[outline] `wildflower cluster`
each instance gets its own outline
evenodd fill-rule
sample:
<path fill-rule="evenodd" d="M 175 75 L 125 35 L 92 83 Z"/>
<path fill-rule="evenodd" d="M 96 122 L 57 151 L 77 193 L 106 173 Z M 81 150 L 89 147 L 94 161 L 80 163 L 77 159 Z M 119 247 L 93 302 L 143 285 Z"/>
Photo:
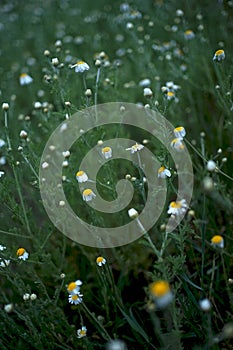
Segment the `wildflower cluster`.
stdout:
<path fill-rule="evenodd" d="M 83 296 L 80 291 L 80 286 L 82 285 L 82 281 L 81 280 L 77 280 L 74 282 L 70 282 L 67 287 L 67 290 L 69 294 L 68 299 L 69 303 L 76 305 L 82 303 L 82 298 Z"/>

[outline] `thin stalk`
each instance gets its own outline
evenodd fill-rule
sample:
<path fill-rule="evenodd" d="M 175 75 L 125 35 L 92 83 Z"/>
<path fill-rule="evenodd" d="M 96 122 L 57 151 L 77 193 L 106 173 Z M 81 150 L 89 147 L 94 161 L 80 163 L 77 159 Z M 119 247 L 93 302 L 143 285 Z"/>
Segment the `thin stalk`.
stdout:
<path fill-rule="evenodd" d="M 32 235 L 28 219 L 22 193 L 19 182 L 18 176 L 16 171 L 15 168 L 14 162 L 12 160 L 12 164 L 11 164 L 15 180 L 16 186 L 17 191 L 19 196 L 21 207 L 22 207 L 25 224 L 27 231 L 30 236 Z M 8 150 L 11 151 L 12 149 L 10 140 L 9 136 L 8 121 L 8 115 L 6 110 L 5 112 L 5 117 L 4 115 L 6 133 L 6 137 L 8 146 Z"/>
<path fill-rule="evenodd" d="M 98 119 L 97 105 L 98 99 L 98 87 L 100 76 L 100 74 L 101 68 L 99 67 L 98 66 L 96 78 L 95 89 L 94 100 L 95 110 L 96 122 Z"/>
<path fill-rule="evenodd" d="M 160 253 L 155 246 L 148 233 L 145 229 L 142 224 L 138 218 L 136 218 L 136 220 L 139 226 L 142 231 L 144 236 L 148 242 L 156 256 L 157 256 L 158 259 L 161 259 L 161 255 Z"/>
<path fill-rule="evenodd" d="M 107 340 L 111 340 L 111 338 L 107 331 L 105 329 L 100 323 L 98 320 L 85 304 L 83 301 L 82 304 L 81 304 L 84 310 L 89 318 L 89 319 L 93 320 L 101 332 L 104 339 Z"/>

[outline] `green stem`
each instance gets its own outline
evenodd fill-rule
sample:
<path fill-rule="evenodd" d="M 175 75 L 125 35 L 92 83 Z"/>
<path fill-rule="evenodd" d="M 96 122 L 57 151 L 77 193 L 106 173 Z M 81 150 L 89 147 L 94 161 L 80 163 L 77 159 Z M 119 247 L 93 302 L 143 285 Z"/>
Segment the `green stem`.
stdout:
<path fill-rule="evenodd" d="M 94 322 L 97 326 L 101 332 L 104 339 L 108 341 L 109 340 L 111 340 L 111 338 L 107 331 L 105 329 L 99 322 L 98 320 L 94 315 L 88 308 L 83 301 L 82 304 L 81 304 L 84 310 L 89 318 L 90 319 L 94 321 Z"/>

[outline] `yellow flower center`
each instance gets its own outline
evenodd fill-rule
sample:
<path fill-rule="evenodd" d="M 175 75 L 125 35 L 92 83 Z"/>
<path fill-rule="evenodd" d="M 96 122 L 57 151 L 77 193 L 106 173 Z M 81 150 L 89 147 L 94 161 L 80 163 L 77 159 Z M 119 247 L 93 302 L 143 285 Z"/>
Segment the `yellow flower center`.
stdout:
<path fill-rule="evenodd" d="M 180 127 L 175 128 L 175 131 L 179 131 L 178 132 L 183 130 L 184 128 L 182 126 Z"/>
<path fill-rule="evenodd" d="M 165 167 L 163 166 L 161 166 L 158 171 L 160 173 L 164 171 L 165 169 Z"/>
<path fill-rule="evenodd" d="M 186 30 L 185 33 L 187 35 L 194 33 L 191 31 L 193 30 Z"/>
<path fill-rule="evenodd" d="M 179 202 L 172 201 L 174 202 L 171 202 L 170 206 L 173 208 L 177 208 L 177 209 L 182 207 L 182 206 L 181 202 L 177 201 Z"/>
<path fill-rule="evenodd" d="M 85 189 L 83 192 L 84 197 L 85 196 L 88 196 L 92 194 L 93 193 L 91 189 Z"/>
<path fill-rule="evenodd" d="M 212 237 L 211 242 L 215 244 L 217 244 L 221 243 L 223 239 L 221 235 L 216 235 Z"/>
<path fill-rule="evenodd" d="M 24 248 L 20 248 L 18 249 L 16 254 L 18 255 L 16 256 L 21 256 L 25 253 L 25 249 Z"/>
<path fill-rule="evenodd" d="M 79 61 L 75 64 L 80 65 L 85 64 L 85 62 L 83 61 Z"/>
<path fill-rule="evenodd" d="M 110 151 L 112 149 L 109 147 L 104 147 L 102 150 L 103 153 L 106 153 Z"/>
<path fill-rule="evenodd" d="M 174 96 L 174 92 L 170 91 L 168 91 L 167 94 L 168 97 L 173 97 Z"/>
<path fill-rule="evenodd" d="M 167 281 L 161 281 L 163 280 L 155 282 L 150 285 L 150 291 L 153 296 L 157 297 L 161 297 L 167 294 L 170 290 L 170 289 L 169 285 Z"/>
<path fill-rule="evenodd" d="M 76 287 L 76 283 L 75 282 L 71 282 L 70 284 L 69 282 L 68 289 L 67 287 L 68 291 L 71 291 L 75 289 Z"/>
<path fill-rule="evenodd" d="M 72 301 L 73 299 L 74 301 L 79 299 L 79 296 L 75 294 L 76 295 L 72 295 L 71 299 L 72 297 Z"/>
<path fill-rule="evenodd" d="M 22 78 L 24 78 L 28 76 L 26 73 L 23 73 L 19 76 Z"/>
<path fill-rule="evenodd" d="M 217 50 L 215 54 L 216 55 L 218 56 L 224 54 L 224 50 L 220 49 L 221 50 Z"/>
<path fill-rule="evenodd" d="M 99 257 L 97 257 L 96 262 L 98 263 L 102 263 L 104 260 L 105 259 L 101 256 Z"/>
<path fill-rule="evenodd" d="M 81 333 L 79 334 L 85 336 L 86 334 L 86 330 L 82 330 L 78 333 Z"/>
<path fill-rule="evenodd" d="M 83 175 L 84 175 L 84 171 L 80 170 L 82 171 L 78 171 L 76 174 L 77 177 L 79 177 Z"/>

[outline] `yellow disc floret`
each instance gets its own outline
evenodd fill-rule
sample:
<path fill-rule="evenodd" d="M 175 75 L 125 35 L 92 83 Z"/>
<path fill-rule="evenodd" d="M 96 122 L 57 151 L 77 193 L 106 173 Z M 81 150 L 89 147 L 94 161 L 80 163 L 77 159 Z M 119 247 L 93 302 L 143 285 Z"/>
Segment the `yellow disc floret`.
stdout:
<path fill-rule="evenodd" d="M 159 297 L 163 297 L 165 295 L 169 292 L 170 292 L 170 287 L 168 282 L 163 280 L 162 280 L 155 282 L 150 285 L 150 291 L 153 296 L 159 298 Z"/>

